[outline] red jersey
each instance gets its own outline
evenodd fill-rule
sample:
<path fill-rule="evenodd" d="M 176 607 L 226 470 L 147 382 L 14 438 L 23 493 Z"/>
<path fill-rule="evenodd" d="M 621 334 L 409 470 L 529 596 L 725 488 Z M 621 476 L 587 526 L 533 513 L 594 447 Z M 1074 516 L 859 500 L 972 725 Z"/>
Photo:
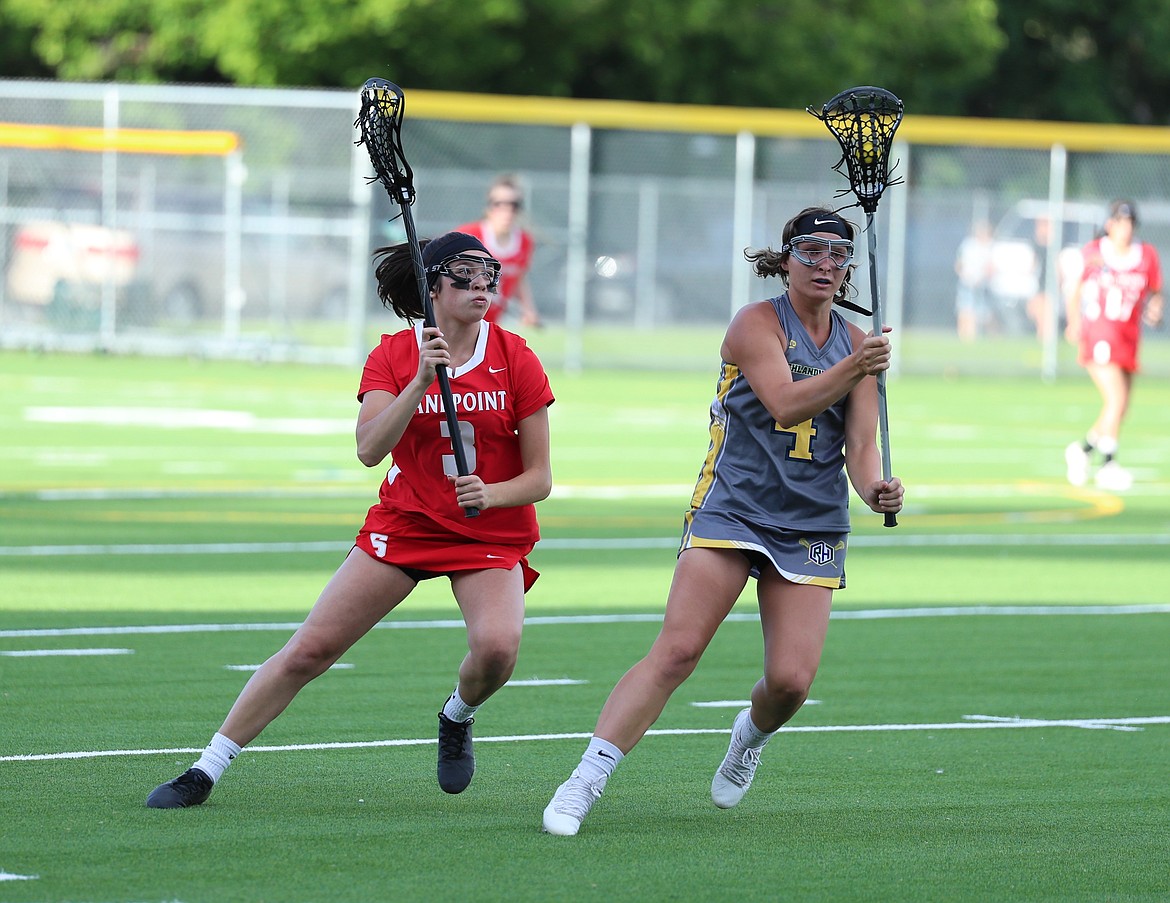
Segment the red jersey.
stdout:
<path fill-rule="evenodd" d="M 433 552 L 440 546 L 448 558 L 469 541 L 510 546 L 526 555 L 540 537 L 534 505 L 486 509 L 476 518 L 465 518 L 447 476 L 457 474 L 441 391 L 437 378 L 427 391 L 393 452 L 393 462 L 380 489 L 379 503 L 371 508 L 357 545 L 389 562 L 432 570 L 448 569 L 430 554 L 425 559 L 385 551 L 386 536 L 430 542 Z M 473 357 L 461 367 L 448 371 L 469 469 L 488 483 L 506 482 L 522 472 L 518 423 L 554 400 L 546 373 L 535 354 L 521 337 L 493 324 L 483 323 Z M 372 390 L 383 390 L 399 396 L 418 371 L 420 325 L 386 336 L 367 358 L 357 398 Z"/>
<path fill-rule="evenodd" d="M 1141 332 L 1141 320 L 1145 302 L 1148 297 L 1161 291 L 1162 283 L 1159 257 L 1153 246 L 1143 242 L 1134 242 L 1124 254 L 1118 253 L 1107 239 L 1095 239 L 1087 244 L 1083 251 L 1082 287 L 1079 300 L 1081 316 L 1079 361 L 1083 363 L 1113 363 L 1130 372 L 1137 371 L 1137 350 Z"/>
<path fill-rule="evenodd" d="M 495 236 L 487 229 L 482 221 L 460 225 L 455 231 L 466 233 L 478 238 L 488 250 L 501 264 L 501 274 L 498 294 L 484 317 L 490 322 L 497 322 L 507 309 L 511 300 L 517 296 L 518 287 L 531 265 L 535 244 L 531 235 L 526 230 L 515 228 L 507 243 L 502 245 L 496 241 Z"/>

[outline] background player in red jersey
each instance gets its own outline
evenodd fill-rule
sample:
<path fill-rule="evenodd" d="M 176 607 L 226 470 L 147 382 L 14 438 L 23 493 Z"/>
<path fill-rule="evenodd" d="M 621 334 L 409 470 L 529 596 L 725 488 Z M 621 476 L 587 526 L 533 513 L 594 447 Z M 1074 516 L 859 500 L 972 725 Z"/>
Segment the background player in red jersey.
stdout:
<path fill-rule="evenodd" d="M 522 228 L 519 221 L 524 202 L 524 195 L 517 176 L 505 174 L 497 177 L 489 186 L 484 214 L 481 220 L 459 226 L 457 231 L 472 235 L 479 239 L 502 266 L 498 297 L 485 316 L 489 322 L 499 322 L 514 300 L 520 310 L 520 322 L 522 326 L 540 326 L 540 321 L 527 277 L 535 247 L 534 240 L 530 232 Z"/>
<path fill-rule="evenodd" d="M 1161 321 L 1163 306 L 1160 258 L 1152 245 L 1134 240 L 1137 217 L 1134 203 L 1120 200 L 1111 204 L 1103 236 L 1088 243 L 1083 250 L 1083 266 L 1079 281 L 1067 300 L 1067 338 L 1079 347 L 1079 360 L 1095 383 L 1103 402 L 1099 414 L 1082 442 L 1070 444 L 1066 449 L 1067 479 L 1076 486 L 1087 482 L 1094 452 L 1100 454 L 1101 464 L 1095 475 L 1096 485 L 1109 490 L 1126 490 L 1132 485 L 1132 475 L 1115 461 L 1118 450 L 1120 429 L 1128 409 L 1134 377 L 1138 369 L 1138 351 L 1143 320 L 1153 327 Z"/>
<path fill-rule="evenodd" d="M 437 327 L 424 327 L 417 280 L 407 244 L 381 249 L 376 270 L 379 298 L 413 326 L 383 338 L 369 356 L 360 383 L 356 438 L 358 459 L 372 468 L 393 454 L 393 462 L 353 547 L 294 636 L 252 676 L 201 757 L 181 776 L 156 788 L 146 800 L 152 808 L 182 808 L 204 802 L 230 762 L 313 680 L 410 594 L 419 580 L 446 575 L 467 626 L 469 652 L 460 664 L 456 687 L 439 714 L 438 781 L 444 792 L 460 793 L 475 773 L 470 724 L 477 708 L 507 681 L 515 664 L 523 625 L 524 594 L 538 576 L 526 559 L 539 537 L 534 505 L 552 490 L 547 407 L 554 401 L 543 367 L 523 339 L 485 320 L 499 276 L 499 265 L 477 238 L 461 233 L 448 233 L 422 245 Z M 458 477 L 435 367 L 447 367 L 471 475 Z M 463 508 L 477 508 L 482 516 L 466 519 Z"/>

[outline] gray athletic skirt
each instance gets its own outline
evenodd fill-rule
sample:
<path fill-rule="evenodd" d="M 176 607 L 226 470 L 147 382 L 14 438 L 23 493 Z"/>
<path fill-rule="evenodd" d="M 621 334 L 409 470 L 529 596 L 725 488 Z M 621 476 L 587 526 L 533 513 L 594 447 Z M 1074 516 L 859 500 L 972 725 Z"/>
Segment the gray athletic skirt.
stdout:
<path fill-rule="evenodd" d="M 845 563 L 848 533 L 809 533 L 787 530 L 746 522 L 732 514 L 704 509 L 690 509 L 685 516 L 683 533 L 679 552 L 692 548 L 734 549 L 743 553 L 752 565 L 751 574 L 758 579 L 762 563 L 768 562 L 786 579 L 794 583 L 818 585 L 834 589 L 845 589 Z"/>

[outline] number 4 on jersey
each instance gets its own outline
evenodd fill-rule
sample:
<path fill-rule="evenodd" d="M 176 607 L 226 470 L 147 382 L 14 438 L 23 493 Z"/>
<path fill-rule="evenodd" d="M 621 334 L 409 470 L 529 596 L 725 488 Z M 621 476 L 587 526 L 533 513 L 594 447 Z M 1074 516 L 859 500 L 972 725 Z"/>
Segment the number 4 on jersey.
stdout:
<path fill-rule="evenodd" d="M 809 461 L 813 459 L 811 448 L 811 443 L 817 432 L 811 418 L 792 427 L 784 427 L 778 422 L 774 422 L 774 432 L 790 434 L 794 437 L 793 446 L 786 454 L 789 459 Z"/>

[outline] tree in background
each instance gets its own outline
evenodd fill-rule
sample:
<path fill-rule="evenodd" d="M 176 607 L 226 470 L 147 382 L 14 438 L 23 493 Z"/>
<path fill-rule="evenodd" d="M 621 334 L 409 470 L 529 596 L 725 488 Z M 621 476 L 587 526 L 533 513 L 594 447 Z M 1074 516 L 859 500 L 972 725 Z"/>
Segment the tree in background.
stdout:
<path fill-rule="evenodd" d="M 999 2 L 998 22 L 1008 44 L 990 75 L 968 87 L 966 105 L 970 115 L 1137 124 L 1170 124 L 1170 55 L 1165 51 L 1170 37 L 1170 5 L 1163 0 L 1030 0 L 1015 3 Z"/>
<path fill-rule="evenodd" d="M 876 83 L 893 89 L 917 113 L 1161 124 L 1170 121 L 1170 56 L 1157 50 L 1170 42 L 1170 5 L 1161 0 L 931 0 L 753 0 L 443 0 L 220 0 L 87 0 L 0 0 L 0 75 L 86 80 L 205 82 L 258 86 L 356 87 L 372 74 L 388 77 L 408 88 L 507 94 L 795 108 L 826 99 L 846 85 Z"/>

